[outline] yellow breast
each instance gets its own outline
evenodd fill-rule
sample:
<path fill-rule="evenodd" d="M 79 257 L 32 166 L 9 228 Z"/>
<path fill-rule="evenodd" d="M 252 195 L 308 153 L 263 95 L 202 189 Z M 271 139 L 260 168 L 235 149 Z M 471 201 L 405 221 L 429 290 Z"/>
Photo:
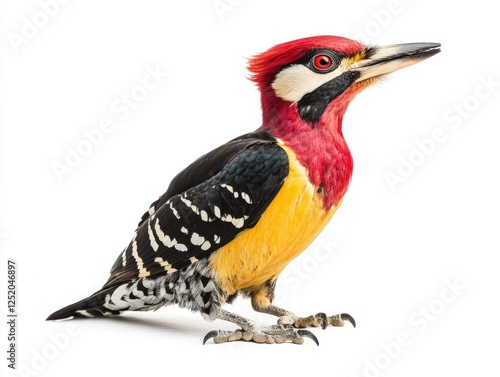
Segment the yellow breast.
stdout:
<path fill-rule="evenodd" d="M 297 160 L 294 153 L 287 147 L 280 145 L 288 154 L 290 167 L 289 174 L 281 189 L 265 211 L 255 227 L 244 230 L 230 242 L 212 255 L 210 263 L 221 288 L 230 295 L 241 289 L 250 290 L 263 284 L 270 279 L 275 279 L 290 261 L 304 251 L 323 229 L 335 212 L 338 207 L 333 207 L 327 211 L 323 209 L 322 194 L 317 192 L 317 188 L 310 183 L 306 170 Z"/>

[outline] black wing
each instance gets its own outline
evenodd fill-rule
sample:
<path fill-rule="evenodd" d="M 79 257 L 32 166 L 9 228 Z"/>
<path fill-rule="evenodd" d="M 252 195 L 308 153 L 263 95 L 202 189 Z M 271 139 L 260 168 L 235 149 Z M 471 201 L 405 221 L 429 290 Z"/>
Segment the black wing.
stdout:
<path fill-rule="evenodd" d="M 249 135 L 234 140 L 199 159 L 174 178 L 166 193 L 154 205 L 154 210 L 143 218 L 133 240 L 118 258 L 112 268 L 110 277 L 104 288 L 140 277 L 172 273 L 206 257 L 229 242 L 240 232 L 255 225 L 264 211 L 279 191 L 289 170 L 287 153 L 267 135 L 255 134 L 257 138 Z"/>
<path fill-rule="evenodd" d="M 150 205 L 149 209 L 142 217 L 138 225 L 139 228 L 149 217 L 155 213 L 157 209 L 164 205 L 168 199 L 203 182 L 218 173 L 227 162 L 243 149 L 249 147 L 254 144 L 267 143 L 275 143 L 276 139 L 271 134 L 266 131 L 256 131 L 238 137 L 202 156 L 195 161 L 173 178 L 166 192 Z"/>

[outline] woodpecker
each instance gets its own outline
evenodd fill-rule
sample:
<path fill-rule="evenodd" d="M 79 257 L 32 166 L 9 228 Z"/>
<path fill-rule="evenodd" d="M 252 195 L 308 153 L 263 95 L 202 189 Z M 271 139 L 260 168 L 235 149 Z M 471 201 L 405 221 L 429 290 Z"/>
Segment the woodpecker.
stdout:
<path fill-rule="evenodd" d="M 199 158 L 173 178 L 165 193 L 158 198 L 141 218 L 133 238 L 112 266 L 109 279 L 100 290 L 89 297 L 61 309 L 50 315 L 47 320 L 75 317 L 97 317 L 115 315 L 128 311 L 148 311 L 172 304 L 198 312 L 207 320 L 228 320 L 239 327 L 233 331 L 214 330 L 205 335 L 203 343 L 210 339 L 217 343 L 241 340 L 263 343 L 303 343 L 306 337 L 319 344 L 316 337 L 307 327 L 343 326 L 346 321 L 355 326 L 354 318 L 346 313 L 328 315 L 320 313 L 302 317 L 272 304 L 277 278 L 290 261 L 306 249 L 325 227 L 341 204 L 352 175 L 353 161 L 342 132 L 342 122 L 345 111 L 355 95 L 388 74 L 421 61 L 440 52 L 440 43 L 410 43 L 381 47 L 364 45 L 356 41 L 336 36 L 316 36 L 279 44 L 249 60 L 250 79 L 256 83 L 261 94 L 262 124 L 256 131 L 237 137 Z M 250 297 L 253 310 L 277 316 L 277 324 L 263 326 L 224 309 L 223 304 L 231 303 L 239 295 Z"/>

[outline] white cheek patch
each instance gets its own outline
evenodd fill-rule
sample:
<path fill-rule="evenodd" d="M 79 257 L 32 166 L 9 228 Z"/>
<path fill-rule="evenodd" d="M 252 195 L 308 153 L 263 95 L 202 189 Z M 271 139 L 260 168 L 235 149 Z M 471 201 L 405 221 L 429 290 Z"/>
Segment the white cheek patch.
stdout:
<path fill-rule="evenodd" d="M 284 69 L 277 74 L 272 84 L 272 86 L 277 96 L 287 101 L 294 102 L 298 102 L 305 94 L 309 93 L 343 73 L 347 68 L 344 64 L 340 64 L 338 68 L 331 72 L 322 74 L 314 72 L 305 66 L 300 64 L 296 64 Z"/>

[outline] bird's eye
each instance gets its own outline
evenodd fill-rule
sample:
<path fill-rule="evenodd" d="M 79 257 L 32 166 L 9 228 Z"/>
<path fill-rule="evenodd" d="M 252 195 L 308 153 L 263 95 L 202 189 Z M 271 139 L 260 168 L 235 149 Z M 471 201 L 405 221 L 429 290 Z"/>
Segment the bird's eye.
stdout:
<path fill-rule="evenodd" d="M 330 56 L 323 54 L 319 54 L 321 55 L 316 55 L 313 60 L 313 64 L 315 68 L 321 71 L 327 70 L 331 68 L 333 64 L 333 60 Z"/>

